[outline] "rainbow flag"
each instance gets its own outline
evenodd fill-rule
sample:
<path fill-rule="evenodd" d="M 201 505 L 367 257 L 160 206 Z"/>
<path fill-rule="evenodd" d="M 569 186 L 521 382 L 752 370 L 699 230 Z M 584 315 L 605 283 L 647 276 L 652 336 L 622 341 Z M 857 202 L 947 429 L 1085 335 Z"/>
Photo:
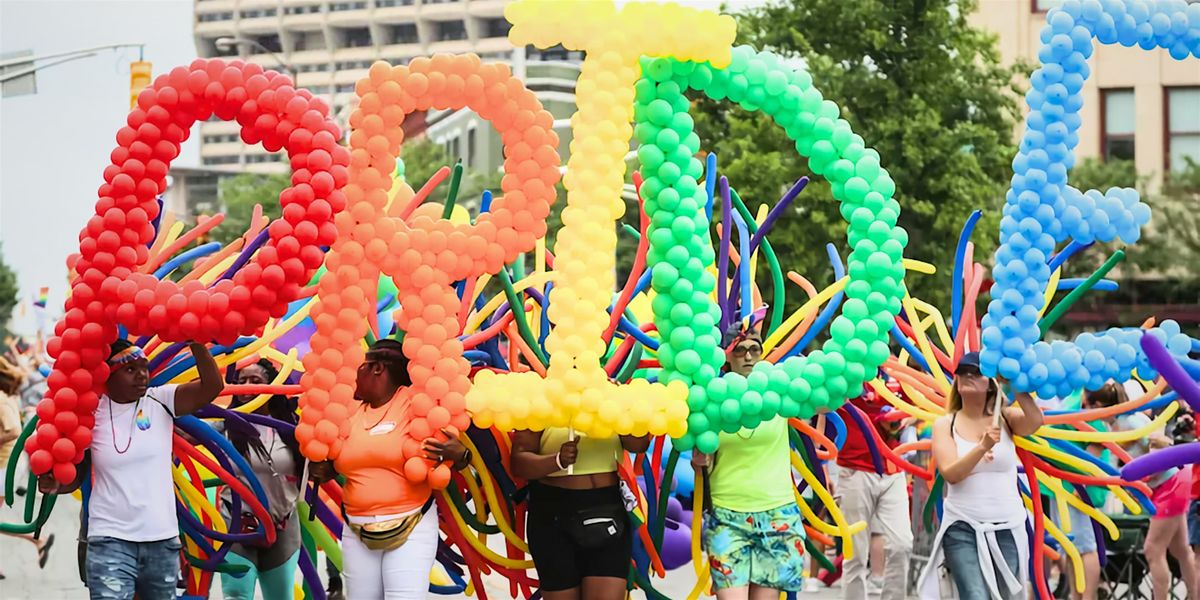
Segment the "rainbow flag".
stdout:
<path fill-rule="evenodd" d="M 48 300 L 49 287 L 41 287 L 39 291 L 37 299 L 33 303 L 35 307 L 46 308 Z"/>

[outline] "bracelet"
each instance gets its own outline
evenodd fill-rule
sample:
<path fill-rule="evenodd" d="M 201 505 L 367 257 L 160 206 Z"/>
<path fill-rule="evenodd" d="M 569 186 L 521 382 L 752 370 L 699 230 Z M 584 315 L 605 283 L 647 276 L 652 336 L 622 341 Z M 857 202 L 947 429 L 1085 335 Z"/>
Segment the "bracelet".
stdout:
<path fill-rule="evenodd" d="M 559 470 L 565 470 L 566 468 L 561 462 L 561 451 L 556 452 L 555 458 L 556 466 L 558 466 Z"/>

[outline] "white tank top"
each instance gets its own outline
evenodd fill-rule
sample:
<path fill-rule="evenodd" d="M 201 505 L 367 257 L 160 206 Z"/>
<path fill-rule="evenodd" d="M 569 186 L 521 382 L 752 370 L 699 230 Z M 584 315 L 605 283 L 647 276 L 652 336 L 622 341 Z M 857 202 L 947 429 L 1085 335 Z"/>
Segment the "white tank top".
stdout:
<path fill-rule="evenodd" d="M 967 477 L 958 483 L 947 485 L 946 503 L 952 505 L 956 513 L 982 523 L 999 523 L 1024 519 L 1027 513 L 1019 492 L 1017 471 L 1019 463 L 1008 428 L 1004 425 L 1001 429 L 1001 440 L 992 448 L 993 458 L 990 462 L 985 457 L 978 462 Z M 959 457 L 974 449 L 978 442 L 965 439 L 958 434 L 952 417 L 951 426 Z"/>

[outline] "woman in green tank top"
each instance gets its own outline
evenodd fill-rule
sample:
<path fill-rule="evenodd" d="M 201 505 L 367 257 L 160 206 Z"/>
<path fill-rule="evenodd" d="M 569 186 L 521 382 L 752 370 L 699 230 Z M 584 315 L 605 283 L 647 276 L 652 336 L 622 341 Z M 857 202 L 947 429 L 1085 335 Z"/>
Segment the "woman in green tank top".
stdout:
<path fill-rule="evenodd" d="M 755 428 L 719 434 L 719 449 L 712 457 L 693 450 L 693 466 L 698 470 L 707 470 L 711 505 L 707 508 L 704 522 L 703 539 L 718 600 L 762 600 L 779 598 L 780 592 L 796 592 L 802 588 L 804 532 L 793 486 L 787 419 L 777 417 Z M 726 334 L 727 370 L 744 376 L 750 374 L 762 359 L 763 347 L 760 334 L 752 329 L 747 331 L 732 331 Z"/>

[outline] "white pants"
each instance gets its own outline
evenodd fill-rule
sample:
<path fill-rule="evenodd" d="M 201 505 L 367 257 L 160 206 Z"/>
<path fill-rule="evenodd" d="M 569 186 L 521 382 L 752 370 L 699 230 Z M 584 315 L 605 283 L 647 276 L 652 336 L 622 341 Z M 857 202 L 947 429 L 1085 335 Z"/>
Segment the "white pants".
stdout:
<path fill-rule="evenodd" d="M 913 545 L 906 480 L 903 474 L 883 475 L 844 467 L 839 473 L 837 491 L 840 506 L 847 522 L 866 521 L 869 526 L 853 536 L 854 558 L 844 561 L 843 596 L 846 600 L 863 600 L 867 598 L 866 581 L 869 574 L 868 564 L 871 532 L 885 535 L 885 564 L 882 600 L 902 600 L 906 597 L 909 561 Z"/>
<path fill-rule="evenodd" d="M 416 526 L 402 547 L 387 551 L 374 551 L 367 548 L 349 528 L 345 528 L 342 541 L 343 563 L 343 573 L 348 600 L 422 600 L 427 597 L 431 570 L 435 557 L 438 544 L 438 520 L 436 507 L 431 507 Z M 356 523 L 361 519 L 353 518 Z"/>

